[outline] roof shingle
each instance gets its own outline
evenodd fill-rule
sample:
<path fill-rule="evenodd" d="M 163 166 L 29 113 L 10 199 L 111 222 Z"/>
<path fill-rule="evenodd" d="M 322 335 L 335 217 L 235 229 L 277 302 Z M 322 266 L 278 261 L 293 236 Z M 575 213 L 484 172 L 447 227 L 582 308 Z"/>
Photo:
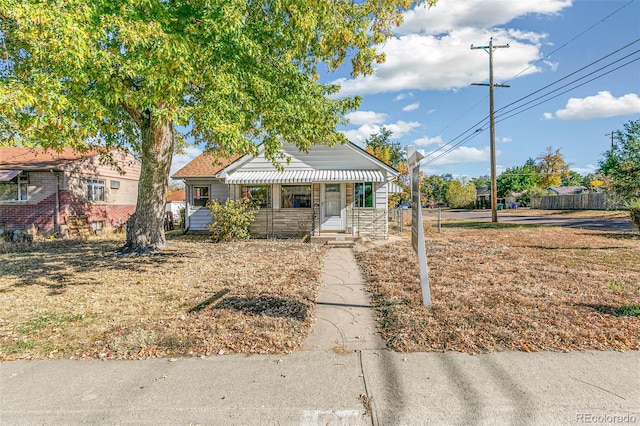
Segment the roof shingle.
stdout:
<path fill-rule="evenodd" d="M 205 177 L 211 177 L 218 173 L 230 164 L 234 162 L 241 157 L 240 155 L 225 157 L 216 157 L 215 154 L 204 152 L 172 175 L 172 178 Z"/>

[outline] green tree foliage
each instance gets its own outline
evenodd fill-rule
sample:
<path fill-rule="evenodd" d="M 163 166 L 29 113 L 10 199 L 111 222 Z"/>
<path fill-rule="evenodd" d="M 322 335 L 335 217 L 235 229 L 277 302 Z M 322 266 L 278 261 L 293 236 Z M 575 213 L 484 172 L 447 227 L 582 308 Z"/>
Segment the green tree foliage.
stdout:
<path fill-rule="evenodd" d="M 258 210 L 254 203 L 228 199 L 224 205 L 217 200 L 212 200 L 208 202 L 207 207 L 211 213 L 212 221 L 209 226 L 209 230 L 212 238 L 215 242 L 250 239 L 249 227 L 254 218 Z"/>
<path fill-rule="evenodd" d="M 486 175 L 478 177 L 472 178 L 471 181 L 475 186 L 477 188 L 490 188 L 491 182 L 490 176 Z"/>
<path fill-rule="evenodd" d="M 0 37 L 4 46 L 0 64 L 0 144 L 16 144 L 57 149 L 67 145 L 82 151 L 97 146 L 105 148 L 122 147 L 132 150 L 142 162 L 136 213 L 128 220 L 126 249 L 140 253 L 163 250 L 165 243 L 163 228 L 164 204 L 172 155 L 187 135 L 210 151 L 222 153 L 256 153 L 256 142 L 264 143 L 266 157 L 277 162 L 283 138 L 305 151 L 314 143 L 334 144 L 347 141 L 336 129 L 337 124 L 344 122 L 343 115 L 360 104 L 357 98 L 333 99 L 339 86 L 319 83 L 318 66 L 333 72 L 349 58 L 353 76 L 371 74 L 374 64 L 386 58 L 375 47 L 389 38 L 393 27 L 402 21 L 402 12 L 418 3 L 434 4 L 436 0 L 365 0 L 356 2 L 349 0 L 292 0 L 276 1 L 216 0 L 205 2 L 189 0 L 153 1 L 131 0 L 72 0 L 61 2 L 17 0 L 0 2 Z"/>
<path fill-rule="evenodd" d="M 399 142 L 393 142 L 391 139 L 393 132 L 383 126 L 378 133 L 372 133 L 369 138 L 364 141 L 366 146 L 365 150 L 387 164 L 397 169 L 402 163 L 406 163 L 406 152 Z"/>
<path fill-rule="evenodd" d="M 456 208 L 463 208 L 471 206 L 476 199 L 476 188 L 472 182 L 465 183 L 458 180 L 453 180 L 448 185 L 446 195 L 446 200 L 449 207 Z"/>
<path fill-rule="evenodd" d="M 562 175 L 561 182 L 562 186 L 579 186 L 583 185 L 584 180 L 583 176 L 576 172 L 572 170 L 569 170 L 568 174 L 563 176 Z M 590 185 L 585 186 L 588 188 Z"/>
<path fill-rule="evenodd" d="M 508 168 L 497 177 L 497 183 L 498 197 L 504 197 L 513 192 L 523 192 L 536 186 L 537 182 L 537 170 L 534 160 L 530 158 L 523 166 Z"/>
<path fill-rule="evenodd" d="M 624 124 L 624 130 L 616 132 L 616 143 L 613 149 L 604 154 L 604 158 L 600 163 L 600 170 L 605 176 L 611 180 L 611 189 L 621 196 L 630 201 L 640 196 L 640 120 L 635 120 Z"/>
<path fill-rule="evenodd" d="M 446 194 L 449 183 L 453 181 L 451 174 L 444 174 L 439 176 L 437 175 L 428 176 L 423 179 L 421 183 L 421 192 L 429 203 L 444 204 L 446 201 Z"/>
<path fill-rule="evenodd" d="M 566 163 L 563 157 L 560 149 L 555 150 L 549 145 L 544 152 L 536 159 L 536 167 L 538 179 L 537 184 L 539 187 L 544 188 L 556 186 L 560 186 L 562 181 L 562 177 L 569 175 L 569 164 Z"/>

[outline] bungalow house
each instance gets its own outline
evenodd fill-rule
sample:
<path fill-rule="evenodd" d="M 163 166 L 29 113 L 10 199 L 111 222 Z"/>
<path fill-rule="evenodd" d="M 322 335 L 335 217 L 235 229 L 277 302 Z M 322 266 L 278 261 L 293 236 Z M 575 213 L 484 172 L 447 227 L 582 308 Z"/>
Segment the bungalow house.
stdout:
<path fill-rule="evenodd" d="M 100 152 L 92 151 L 81 153 L 71 149 L 64 149 L 59 152 L 34 148 L 6 147 L 0 149 L 0 227 L 11 229 L 24 229 L 34 225 L 40 233 L 47 234 L 59 231 L 71 217 L 83 217 L 94 232 L 122 225 L 135 210 L 140 170 L 140 162 L 130 154 L 118 151 L 110 151 L 111 162 L 103 164 Z"/>
<path fill-rule="evenodd" d="M 186 228 L 192 230 L 207 230 L 211 217 L 206 204 L 211 198 L 223 202 L 229 199 L 251 199 L 261 207 L 249 230 L 253 237 L 300 237 L 304 235 L 318 236 L 322 233 L 338 233 L 375 239 L 386 239 L 388 231 L 388 195 L 391 181 L 399 175 L 397 171 L 352 143 L 330 147 L 322 145 L 312 146 L 308 153 L 300 152 L 294 144 L 283 143 L 282 153 L 288 161 L 282 161 L 283 170 L 279 171 L 265 158 L 263 146 L 259 147 L 259 154 L 215 160 L 210 154 L 202 154 L 173 175 L 172 179 L 182 179 L 186 187 Z"/>

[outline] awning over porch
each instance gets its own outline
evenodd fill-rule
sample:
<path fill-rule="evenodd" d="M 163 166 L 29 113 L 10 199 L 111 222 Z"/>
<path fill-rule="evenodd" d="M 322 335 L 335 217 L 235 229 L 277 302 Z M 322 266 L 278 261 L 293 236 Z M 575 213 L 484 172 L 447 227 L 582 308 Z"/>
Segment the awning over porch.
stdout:
<path fill-rule="evenodd" d="M 226 178 L 225 183 L 230 184 L 266 184 L 289 183 L 337 182 L 384 182 L 385 178 L 383 172 L 376 170 L 289 170 L 287 171 L 240 171 L 230 174 Z"/>
<path fill-rule="evenodd" d="M 12 169 L 13 170 L 0 169 L 0 182 L 7 182 L 11 180 L 22 172 L 22 170 L 18 170 Z"/>

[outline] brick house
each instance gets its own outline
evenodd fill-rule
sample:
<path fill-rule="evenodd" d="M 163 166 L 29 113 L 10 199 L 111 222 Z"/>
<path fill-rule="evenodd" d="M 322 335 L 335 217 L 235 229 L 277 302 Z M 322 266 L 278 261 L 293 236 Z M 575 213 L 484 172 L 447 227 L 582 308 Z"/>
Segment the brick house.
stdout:
<path fill-rule="evenodd" d="M 118 151 L 110 151 L 109 160 L 97 150 L 81 153 L 71 149 L 64 149 L 60 152 L 32 148 L 10 147 L 0 147 L 0 226 L 9 229 L 24 229 L 34 225 L 41 234 L 49 234 L 61 230 L 61 225 L 65 225 L 69 217 L 85 216 L 93 231 L 108 230 L 123 224 L 135 210 L 140 172 L 140 162 L 130 154 Z"/>

